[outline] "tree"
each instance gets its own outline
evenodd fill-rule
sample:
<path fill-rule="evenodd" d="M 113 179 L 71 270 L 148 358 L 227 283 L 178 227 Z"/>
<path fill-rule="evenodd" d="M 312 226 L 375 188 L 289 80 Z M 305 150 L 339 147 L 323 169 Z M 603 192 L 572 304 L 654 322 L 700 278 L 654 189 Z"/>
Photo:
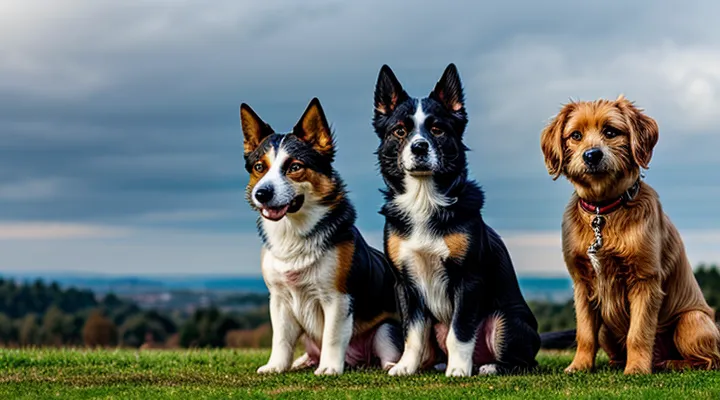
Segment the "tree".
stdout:
<path fill-rule="evenodd" d="M 109 347 L 117 344 L 118 332 L 116 325 L 111 320 L 104 316 L 99 311 L 95 311 L 90 314 L 83 329 L 83 339 L 86 346 L 91 347 Z"/>
<path fill-rule="evenodd" d="M 21 346 L 30 346 L 37 345 L 39 341 L 39 328 L 37 323 L 37 319 L 35 314 L 30 314 L 21 320 L 19 328 L 19 341 Z"/>
<path fill-rule="evenodd" d="M 239 323 L 230 316 L 221 313 L 218 309 L 213 307 L 208 309 L 198 310 L 192 316 L 183 326 L 180 332 L 180 342 L 182 347 L 223 347 L 226 335 L 229 331 L 239 328 Z"/>

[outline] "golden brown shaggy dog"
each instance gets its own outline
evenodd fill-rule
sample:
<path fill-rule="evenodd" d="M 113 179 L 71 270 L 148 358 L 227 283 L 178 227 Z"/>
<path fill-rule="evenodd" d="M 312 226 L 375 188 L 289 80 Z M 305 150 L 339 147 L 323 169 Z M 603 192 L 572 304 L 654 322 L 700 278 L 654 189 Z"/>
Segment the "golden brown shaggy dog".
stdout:
<path fill-rule="evenodd" d="M 555 179 L 562 173 L 576 188 L 563 216 L 562 235 L 564 258 L 573 281 L 577 324 L 577 350 L 573 361 L 565 372 L 572 372 L 593 369 L 598 343 L 608 354 L 614 365 L 625 365 L 625 374 L 650 373 L 653 367 L 671 367 L 686 366 L 711 369 L 720 366 L 720 332 L 714 322 L 714 312 L 705 301 L 688 260 L 679 233 L 663 211 L 657 193 L 640 179 L 641 167 L 647 169 L 658 137 L 657 123 L 624 97 L 613 100 L 568 103 L 542 132 L 541 145 L 548 171 Z"/>

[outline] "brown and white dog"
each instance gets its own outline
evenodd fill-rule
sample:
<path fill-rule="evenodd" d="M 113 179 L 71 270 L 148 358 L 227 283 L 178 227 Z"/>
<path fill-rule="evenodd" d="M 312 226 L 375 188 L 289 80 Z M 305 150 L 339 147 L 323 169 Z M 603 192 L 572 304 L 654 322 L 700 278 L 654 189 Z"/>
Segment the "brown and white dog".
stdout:
<path fill-rule="evenodd" d="M 647 374 L 655 367 L 675 367 L 684 366 L 708 369 L 720 366 L 720 332 L 714 321 L 714 312 L 708 305 L 694 276 L 678 231 L 664 213 L 657 193 L 641 179 L 641 168 L 647 169 L 658 137 L 658 124 L 621 95 L 615 100 L 599 100 L 591 102 L 572 102 L 566 105 L 542 132 L 541 145 L 548 171 L 555 179 L 562 174 L 572 183 L 575 189 L 563 217 L 562 239 L 565 262 L 573 281 L 577 326 L 577 350 L 571 365 L 566 369 L 568 373 L 593 369 L 599 343 L 609 356 L 612 364 L 623 366 L 625 374 Z"/>
<path fill-rule="evenodd" d="M 383 253 L 369 246 L 354 225 L 356 213 L 348 198 L 343 182 L 332 166 L 335 152 L 334 138 L 319 101 L 314 98 L 292 131 L 279 135 L 245 103 L 240 109 L 244 143 L 245 167 L 250 176 L 246 197 L 251 207 L 258 211 L 258 231 L 263 242 L 262 255 L 262 273 L 270 293 L 270 312 L 273 334 L 271 355 L 267 364 L 258 369 L 258 373 L 272 373 L 310 366 L 317 366 L 316 374 L 342 374 L 346 365 L 355 366 L 377 365 L 388 368 L 399 359 L 403 349 L 402 332 L 396 305 L 394 273 Z M 304 333 L 307 353 L 292 362 L 295 344 Z"/>

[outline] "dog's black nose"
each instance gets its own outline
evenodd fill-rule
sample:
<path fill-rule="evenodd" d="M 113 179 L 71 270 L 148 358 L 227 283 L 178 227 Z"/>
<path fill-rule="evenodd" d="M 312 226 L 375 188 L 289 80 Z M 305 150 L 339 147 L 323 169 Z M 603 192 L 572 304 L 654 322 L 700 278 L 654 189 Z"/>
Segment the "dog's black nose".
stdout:
<path fill-rule="evenodd" d="M 255 197 L 257 201 L 264 204 L 265 203 L 269 202 L 273 197 L 273 191 L 272 187 L 265 187 L 257 190 L 255 194 Z"/>
<path fill-rule="evenodd" d="M 427 141 L 421 140 L 415 142 L 411 144 L 411 151 L 414 155 L 421 156 L 425 156 L 428 154 L 429 148 L 429 144 Z"/>
<path fill-rule="evenodd" d="M 592 148 L 584 152 L 583 157 L 586 164 L 590 166 L 597 166 L 603 158 L 603 153 L 600 149 L 596 148 Z"/>

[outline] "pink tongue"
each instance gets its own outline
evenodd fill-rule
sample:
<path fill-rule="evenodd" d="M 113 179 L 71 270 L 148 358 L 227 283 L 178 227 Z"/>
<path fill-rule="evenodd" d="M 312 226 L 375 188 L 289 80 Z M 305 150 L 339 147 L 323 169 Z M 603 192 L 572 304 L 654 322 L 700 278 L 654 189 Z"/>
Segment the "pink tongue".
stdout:
<path fill-rule="evenodd" d="M 278 209 L 266 208 L 262 210 L 262 213 L 265 218 L 276 221 L 277 220 L 281 219 L 286 214 L 289 207 L 289 205 L 287 205 L 283 207 Z"/>

